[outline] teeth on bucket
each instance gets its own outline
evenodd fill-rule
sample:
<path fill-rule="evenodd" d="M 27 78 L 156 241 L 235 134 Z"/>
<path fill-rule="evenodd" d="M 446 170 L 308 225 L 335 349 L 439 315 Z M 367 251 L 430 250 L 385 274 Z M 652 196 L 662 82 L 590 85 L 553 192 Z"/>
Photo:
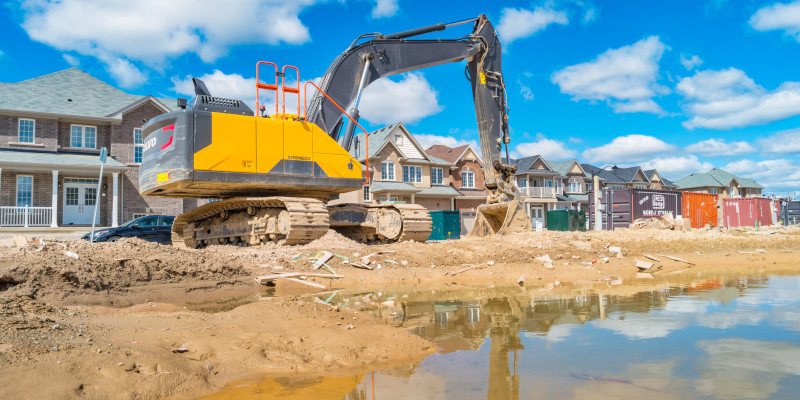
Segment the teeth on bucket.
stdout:
<path fill-rule="evenodd" d="M 524 210 L 521 203 L 517 200 L 506 203 L 479 206 L 476 219 L 468 236 L 479 237 L 487 237 L 497 235 L 504 235 L 516 232 L 527 232 L 532 230 L 532 224 L 530 219 Z"/>

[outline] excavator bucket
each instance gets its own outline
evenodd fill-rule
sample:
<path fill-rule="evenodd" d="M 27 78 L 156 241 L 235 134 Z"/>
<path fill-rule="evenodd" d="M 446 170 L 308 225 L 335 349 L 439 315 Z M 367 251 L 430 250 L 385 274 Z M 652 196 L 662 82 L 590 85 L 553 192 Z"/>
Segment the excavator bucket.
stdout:
<path fill-rule="evenodd" d="M 511 202 L 479 206 L 476 219 L 468 235 L 471 237 L 488 237 L 496 235 L 504 235 L 516 232 L 527 232 L 532 231 L 532 226 L 531 221 L 518 199 Z"/>

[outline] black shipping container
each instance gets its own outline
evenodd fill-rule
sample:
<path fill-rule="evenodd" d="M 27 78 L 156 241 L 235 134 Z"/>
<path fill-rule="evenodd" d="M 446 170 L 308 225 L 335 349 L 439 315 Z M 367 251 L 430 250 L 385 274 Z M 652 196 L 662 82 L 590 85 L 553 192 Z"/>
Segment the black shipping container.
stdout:
<path fill-rule="evenodd" d="M 780 219 L 785 227 L 787 225 L 792 225 L 800 223 L 800 201 L 781 201 Z"/>
<path fill-rule="evenodd" d="M 681 215 L 681 192 L 664 190 L 636 189 L 614 189 L 609 188 L 601 190 L 599 199 L 601 219 L 601 226 L 603 230 L 611 230 L 621 228 L 628 228 L 632 221 L 641 218 L 650 218 L 670 214 L 674 217 Z M 589 195 L 589 213 L 590 229 L 594 230 L 594 196 L 590 190 Z"/>

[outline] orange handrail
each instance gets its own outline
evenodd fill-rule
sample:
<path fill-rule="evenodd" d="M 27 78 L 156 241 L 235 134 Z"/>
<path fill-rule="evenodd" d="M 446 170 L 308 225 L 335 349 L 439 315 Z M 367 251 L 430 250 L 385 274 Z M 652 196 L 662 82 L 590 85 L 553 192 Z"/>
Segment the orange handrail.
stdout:
<path fill-rule="evenodd" d="M 303 91 L 303 95 L 304 99 L 307 99 L 307 86 L 311 84 L 333 104 L 357 126 L 365 133 L 365 146 L 366 156 L 365 154 L 366 164 L 367 182 L 361 185 L 369 184 L 371 180 L 369 166 L 369 157 L 368 132 L 351 116 L 336 102 L 331 98 L 320 88 L 312 81 L 307 81 L 304 86 Z M 304 119 L 308 118 L 307 117 L 307 100 L 304 103 Z"/>
<path fill-rule="evenodd" d="M 264 61 L 258 61 L 256 68 L 256 89 L 257 93 L 256 100 L 256 115 L 260 115 L 259 94 L 259 89 L 271 90 L 275 90 L 275 97 L 276 101 L 275 104 L 276 114 L 278 114 L 278 99 L 279 101 L 278 92 L 279 88 L 278 83 L 278 67 L 275 63 Z M 261 83 L 259 77 L 259 68 L 260 64 L 265 64 L 272 65 L 275 69 L 275 81 L 274 85 L 267 84 L 265 83 Z M 299 113 L 299 106 L 298 111 Z"/>
<path fill-rule="evenodd" d="M 293 93 L 297 95 L 297 116 L 300 117 L 300 85 L 299 70 L 297 67 L 289 65 L 285 65 L 281 71 L 282 78 L 281 82 L 282 94 L 282 98 L 283 106 L 282 104 L 283 114 L 287 113 L 286 112 L 285 103 L 285 96 L 286 92 Z M 285 82 L 286 81 L 285 72 L 287 68 L 293 69 L 296 71 L 297 87 L 286 87 Z"/>

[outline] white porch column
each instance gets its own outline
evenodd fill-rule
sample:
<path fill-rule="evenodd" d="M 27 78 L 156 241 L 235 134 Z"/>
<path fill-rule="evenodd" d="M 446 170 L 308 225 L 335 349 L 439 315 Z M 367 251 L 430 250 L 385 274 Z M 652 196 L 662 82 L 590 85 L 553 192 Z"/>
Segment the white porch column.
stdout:
<path fill-rule="evenodd" d="M 1 176 L 2 178 L 2 168 L 0 168 L 0 193 L 2 193 L 1 189 L 2 190 L 1 182 L 2 182 Z M 2 205 L 1 203 L 0 205 Z"/>
<path fill-rule="evenodd" d="M 113 175 L 112 185 L 113 190 L 112 205 L 112 227 L 118 227 L 118 207 L 119 203 L 118 188 L 118 179 L 119 173 L 115 172 L 111 174 Z"/>
<path fill-rule="evenodd" d="M 52 170 L 52 198 L 51 209 L 52 213 L 51 218 L 51 227 L 57 227 L 58 211 L 58 180 L 59 170 Z"/>
<path fill-rule="evenodd" d="M 415 204 L 415 195 L 413 192 L 411 195 L 411 203 L 414 204 Z"/>

